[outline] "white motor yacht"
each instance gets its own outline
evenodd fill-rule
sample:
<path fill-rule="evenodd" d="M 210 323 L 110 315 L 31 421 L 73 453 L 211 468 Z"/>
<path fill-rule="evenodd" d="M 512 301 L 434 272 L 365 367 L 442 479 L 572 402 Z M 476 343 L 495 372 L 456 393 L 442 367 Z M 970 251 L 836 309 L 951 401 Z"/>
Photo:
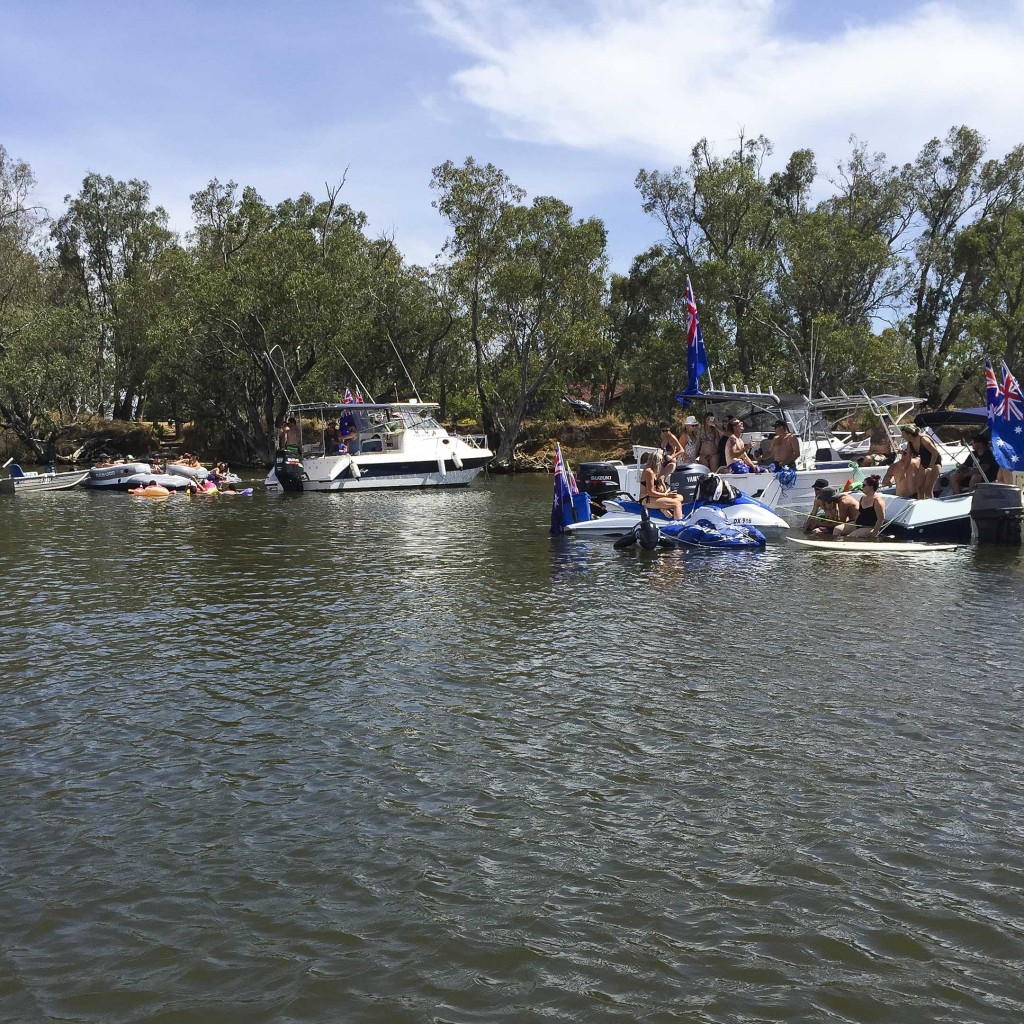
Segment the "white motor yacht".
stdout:
<path fill-rule="evenodd" d="M 390 488 L 454 487 L 468 485 L 493 458 L 484 437 L 451 435 L 433 416 L 438 404 L 413 401 L 389 403 L 316 402 L 289 405 L 287 416 L 295 418 L 299 433 L 299 444 L 278 451 L 265 483 L 269 491 L 345 491 Z M 342 435 L 349 434 L 348 440 L 336 445 L 326 424 L 335 419 Z"/>

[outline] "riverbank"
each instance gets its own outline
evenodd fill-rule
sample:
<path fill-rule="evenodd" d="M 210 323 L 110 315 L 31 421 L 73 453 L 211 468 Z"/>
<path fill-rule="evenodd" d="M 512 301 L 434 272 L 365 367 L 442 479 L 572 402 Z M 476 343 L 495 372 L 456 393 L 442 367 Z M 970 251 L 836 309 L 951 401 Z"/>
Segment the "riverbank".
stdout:
<path fill-rule="evenodd" d="M 52 442 L 53 462 L 64 465 L 91 465 L 104 456 L 115 458 L 172 458 L 187 451 L 197 455 L 204 463 L 226 461 L 237 467 L 262 468 L 265 464 L 240 459 L 229 443 L 204 437 L 190 425 L 165 422 L 132 422 L 93 418 L 68 427 Z M 563 420 L 528 423 L 516 448 L 516 464 L 513 472 L 549 472 L 554 465 L 554 442 L 560 443 L 564 456 L 572 466 L 582 462 L 626 458 L 633 443 L 653 444 L 657 442 L 657 427 L 654 421 L 627 422 L 612 415 L 590 419 L 568 418 Z M 36 455 L 10 430 L 0 431 L 0 463 L 10 458 L 27 465 L 38 461 Z M 479 427 L 459 425 L 459 433 L 477 433 Z"/>

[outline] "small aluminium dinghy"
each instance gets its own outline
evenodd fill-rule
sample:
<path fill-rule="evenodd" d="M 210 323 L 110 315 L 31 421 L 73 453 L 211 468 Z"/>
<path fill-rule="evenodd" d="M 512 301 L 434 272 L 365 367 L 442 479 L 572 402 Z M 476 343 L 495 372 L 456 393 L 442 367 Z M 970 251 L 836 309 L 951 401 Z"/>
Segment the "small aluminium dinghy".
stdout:
<path fill-rule="evenodd" d="M 947 543 L 936 543 L 890 540 L 822 540 L 788 536 L 787 540 L 798 545 L 823 551 L 854 553 L 878 553 L 911 555 L 958 550 L 962 545 Z"/>

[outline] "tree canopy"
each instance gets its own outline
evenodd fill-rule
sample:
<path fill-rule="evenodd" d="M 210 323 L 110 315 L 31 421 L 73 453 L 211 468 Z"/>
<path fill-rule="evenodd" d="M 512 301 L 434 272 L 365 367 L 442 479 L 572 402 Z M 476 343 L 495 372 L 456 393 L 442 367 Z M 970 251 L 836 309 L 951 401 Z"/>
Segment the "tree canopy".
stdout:
<path fill-rule="evenodd" d="M 0 420 L 40 459 L 49 458 L 62 435 L 84 416 L 189 420 L 207 437 L 250 459 L 268 460 L 289 400 L 333 397 L 350 386 L 379 399 L 419 396 L 441 402 L 443 417 L 481 422 L 502 465 L 514 466 L 516 446 L 529 419 L 558 416 L 565 394 L 580 395 L 629 415 L 665 416 L 685 379 L 685 280 L 693 280 L 716 386 L 765 384 L 808 393 L 860 388 L 918 393 L 934 408 L 978 402 L 984 353 L 1017 369 L 1024 352 L 1024 146 L 992 158 L 980 133 L 961 125 L 923 145 L 915 160 L 896 166 L 855 138 L 846 157 L 823 173 L 809 148 L 778 161 L 767 137 L 743 136 L 724 154 L 701 138 L 684 166 L 638 171 L 638 201 L 651 218 L 653 244 L 634 258 L 628 273 L 610 273 L 604 224 L 552 196 L 529 196 L 503 170 L 470 157 L 433 168 L 434 206 L 451 231 L 442 251 L 429 268 L 408 263 L 391 238 L 370 235 L 366 215 L 343 202 L 345 180 L 271 205 L 251 188 L 215 179 L 192 197 L 192 229 L 178 237 L 145 182 L 91 173 L 52 215 L 33 201 L 36 185 L 30 164 L 0 148 Z"/>

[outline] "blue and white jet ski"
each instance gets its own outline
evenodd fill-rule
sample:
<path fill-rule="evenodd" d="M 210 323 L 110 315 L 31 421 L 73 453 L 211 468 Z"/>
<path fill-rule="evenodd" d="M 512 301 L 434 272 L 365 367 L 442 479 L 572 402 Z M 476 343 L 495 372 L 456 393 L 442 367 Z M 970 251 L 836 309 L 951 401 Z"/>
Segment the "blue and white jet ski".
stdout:
<path fill-rule="evenodd" d="M 696 511 L 705 510 L 722 515 L 725 525 L 732 527 L 753 527 L 764 537 L 777 537 L 789 530 L 789 524 L 768 506 L 733 487 L 716 475 L 704 469 L 703 475 L 697 474 L 680 489 L 684 499 L 682 522 L 690 521 Z M 608 498 L 603 503 L 604 513 L 586 520 L 569 523 L 565 526 L 566 532 L 581 536 L 600 536 L 623 537 L 631 533 L 640 522 L 642 513 L 647 511 L 639 502 L 623 494 L 615 498 Z M 661 510 L 652 510 L 649 519 L 655 525 L 663 529 L 673 523 L 672 519 Z"/>
<path fill-rule="evenodd" d="M 680 521 L 657 524 L 645 508 L 641 508 L 638 523 L 627 533 L 615 541 L 614 548 L 621 550 L 631 547 L 635 544 L 646 550 L 661 548 L 679 548 L 693 550 L 764 550 L 766 537 L 753 526 L 732 526 L 720 510 L 709 506 L 696 509 Z"/>

